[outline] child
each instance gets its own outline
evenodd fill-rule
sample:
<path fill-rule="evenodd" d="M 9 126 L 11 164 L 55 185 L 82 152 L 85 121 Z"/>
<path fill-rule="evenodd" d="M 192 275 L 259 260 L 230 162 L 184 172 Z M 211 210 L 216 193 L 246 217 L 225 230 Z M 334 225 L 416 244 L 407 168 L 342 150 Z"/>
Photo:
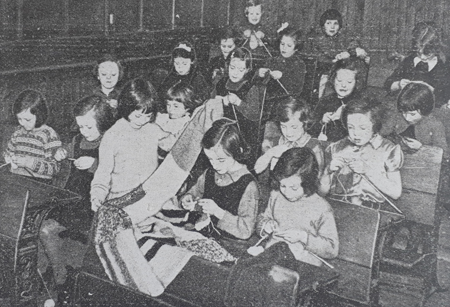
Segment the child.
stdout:
<path fill-rule="evenodd" d="M 151 84 L 142 79 L 138 78 L 132 80 L 126 84 L 119 95 L 118 104 L 118 114 L 121 118 L 104 134 L 99 149 L 99 163 L 91 184 L 91 200 L 92 210 L 96 211 L 104 201 L 122 196 L 140 186 L 156 169 L 158 165 L 157 156 L 158 140 L 168 135 L 154 123 L 157 109 L 156 93 Z"/>
<path fill-rule="evenodd" d="M 308 38 L 309 42 L 310 42 L 307 47 L 307 52 L 318 56 L 318 66 L 316 71 L 320 79 L 319 84 L 319 99 L 324 94 L 325 86 L 328 80 L 330 70 L 333 62 L 348 58 L 352 55 L 361 59 L 368 63 L 370 60 L 366 51 L 362 48 L 357 40 L 346 37 L 345 33 L 343 33 L 343 21 L 341 13 L 334 9 L 328 9 L 320 16 L 320 31 L 313 36 Z"/>
<path fill-rule="evenodd" d="M 179 82 L 169 89 L 165 97 L 167 113 L 158 113 L 155 122 L 162 130 L 168 133 L 167 137 L 160 140 L 159 145 L 160 150 L 159 152 L 160 156 L 165 157 L 181 134 L 191 118 L 191 115 L 195 108 L 201 104 L 197 101 L 192 89 L 184 83 Z"/>
<path fill-rule="evenodd" d="M 197 67 L 195 49 L 187 42 L 181 42 L 176 46 L 172 52 L 172 69 L 161 84 L 158 91 L 161 99 L 163 101 L 166 91 L 180 81 L 191 87 L 199 99 L 203 102 L 210 97 L 210 88 L 204 77 Z"/>
<path fill-rule="evenodd" d="M 98 96 L 102 98 L 104 102 L 108 104 L 112 109 L 117 109 L 117 100 L 119 93 L 119 91 L 116 86 L 123 76 L 123 67 L 121 62 L 113 56 L 108 53 L 98 60 L 93 72 L 95 77 L 100 81 L 100 86 L 96 88 L 93 93 Z"/>
<path fill-rule="evenodd" d="M 289 27 L 286 22 L 279 30 L 280 41 L 279 43 L 280 55 L 276 57 L 268 59 L 261 69 L 260 67 L 258 71 L 258 76 L 265 79 L 263 83 L 268 84 L 267 92 L 272 96 L 292 95 L 297 96 L 302 92 L 306 71 L 306 66 L 302 59 L 298 56 L 297 52 L 302 48 L 301 33 L 300 31 Z M 287 94 L 283 88 L 283 87 L 287 90 Z M 272 78 L 273 80 L 269 82 Z"/>
<path fill-rule="evenodd" d="M 262 237 L 270 235 L 266 248 L 278 242 L 286 242 L 296 259 L 317 266 L 321 266 L 321 262 L 313 255 L 329 259 L 337 257 L 339 246 L 338 235 L 332 209 L 325 199 L 317 195 L 319 168 L 313 152 L 308 148 L 292 148 L 282 154 L 273 171 L 273 176 L 276 181 L 269 200 L 269 204 L 264 213 L 258 217 L 257 232 Z"/>
<path fill-rule="evenodd" d="M 341 116 L 342 111 L 344 107 L 355 94 L 361 91 L 365 83 L 366 70 L 365 64 L 360 60 L 356 58 L 349 58 L 344 60 L 340 60 L 335 63 L 331 72 L 329 81 L 335 92 L 320 99 L 318 104 L 315 109 L 314 114 L 315 120 L 309 131 L 312 136 L 326 141 L 335 142 L 343 138 L 348 135 L 347 129 L 343 123 Z"/>
<path fill-rule="evenodd" d="M 282 100 L 276 110 L 275 115 L 275 122 L 278 124 L 282 134 L 278 141 L 276 147 L 271 144 L 269 146 L 270 148 L 258 159 L 255 165 L 255 172 L 258 174 L 264 171 L 269 165 L 273 168 L 282 154 L 287 150 L 294 147 L 307 147 L 312 150 L 318 163 L 319 173 L 322 174 L 324 162 L 323 152 L 320 143 L 317 139 L 313 139 L 306 131 L 307 126 L 310 122 L 310 111 L 305 101 L 289 97 Z"/>
<path fill-rule="evenodd" d="M 55 154 L 55 160 L 60 161 L 70 158 L 74 159 L 72 168 L 68 179 L 65 188 L 80 195 L 82 199 L 78 203 L 55 208 L 42 223 L 40 237 L 47 256 L 52 266 L 55 284 L 62 285 L 66 278 L 66 265 L 80 266 L 83 258 L 85 249 L 80 247 L 76 242 L 61 240 L 69 236 L 73 240 L 86 244 L 88 239 L 85 232 L 90 229 L 93 216 L 90 206 L 90 185 L 98 164 L 98 148 L 103 134 L 113 123 L 112 109 L 99 96 L 90 96 L 82 99 L 77 103 L 74 109 L 74 115 L 80 130 L 80 134 L 74 137 L 72 142 L 68 148 L 59 148 Z M 69 251 L 71 256 L 67 257 Z"/>
<path fill-rule="evenodd" d="M 58 135 L 52 128 L 46 125 L 48 114 L 47 106 L 44 97 L 40 92 L 33 90 L 25 90 L 19 94 L 13 105 L 13 111 L 19 123 L 19 126 L 8 141 L 7 148 L 4 154 L 5 161 L 11 164 L 11 172 L 15 174 L 31 177 L 36 180 L 44 183 L 51 184 L 53 178 L 59 171 L 60 165 L 54 158 L 55 151 L 62 145 Z"/>
<path fill-rule="evenodd" d="M 206 170 L 193 187 L 179 200 L 184 209 L 193 210 L 198 204 L 202 211 L 210 216 L 212 224 L 209 234 L 218 237 L 225 237 L 237 239 L 248 239 L 253 234 L 259 199 L 259 193 L 256 181 L 243 163 L 249 155 L 249 148 L 240 134 L 235 122 L 228 119 L 221 119 L 214 122 L 212 127 L 206 132 L 202 140 L 202 147 L 211 164 L 212 168 Z"/>
<path fill-rule="evenodd" d="M 403 154 L 399 145 L 395 145 L 378 134 L 382 125 L 382 112 L 381 105 L 374 97 L 363 96 L 349 103 L 344 110 L 342 115 L 345 125 L 348 129 L 349 136 L 328 146 L 325 154 L 326 168 L 321 180 L 321 192 L 325 194 L 329 193 L 333 197 L 342 197 L 352 203 L 361 204 L 365 201 L 383 203 L 386 196 L 396 199 L 400 197 L 402 189 L 400 173 L 400 169 L 403 163 Z"/>
<path fill-rule="evenodd" d="M 209 73 L 210 79 L 214 85 L 223 77 L 228 73 L 227 60 L 230 53 L 236 48 L 236 44 L 238 33 L 232 28 L 224 28 L 219 34 L 218 39 L 219 41 L 221 54 L 217 56 L 210 59 L 209 64 Z"/>
<path fill-rule="evenodd" d="M 395 96 L 411 81 L 422 81 L 427 83 L 434 88 L 434 92 L 437 108 L 446 104 L 450 97 L 448 89 L 450 88 L 448 68 L 445 62 L 445 58 L 442 51 L 442 46 L 439 32 L 433 22 L 420 22 L 415 27 L 412 34 L 412 47 L 414 52 L 405 58 L 388 78 L 385 83 L 385 88 Z"/>
<path fill-rule="evenodd" d="M 442 123 L 432 112 L 435 104 L 433 92 L 428 84 L 424 83 L 411 82 L 404 87 L 397 98 L 397 105 L 398 111 L 402 113 L 403 117 L 406 122 L 406 126 L 399 125 L 397 132 L 411 142 L 410 138 L 421 143 L 414 146 L 419 148 L 421 144 L 425 145 L 436 146 L 442 148 L 444 152 L 444 157 L 448 157 L 448 150 L 445 129 Z"/>

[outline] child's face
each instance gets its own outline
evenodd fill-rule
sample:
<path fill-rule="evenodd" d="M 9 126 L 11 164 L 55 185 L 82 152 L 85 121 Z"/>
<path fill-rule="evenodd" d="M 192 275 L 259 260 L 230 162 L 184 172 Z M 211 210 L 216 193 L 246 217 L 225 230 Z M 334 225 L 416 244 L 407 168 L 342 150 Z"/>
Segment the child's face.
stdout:
<path fill-rule="evenodd" d="M 81 134 L 84 136 L 87 141 L 94 141 L 98 139 L 101 135 L 101 134 L 97 127 L 97 122 L 95 118 L 95 114 L 93 110 L 88 111 L 85 115 L 75 117 L 78 126 Z"/>
<path fill-rule="evenodd" d="M 30 131 L 34 129 L 36 124 L 36 115 L 35 115 L 31 113 L 29 108 L 21 112 L 16 115 L 19 123 L 26 131 Z"/>
<path fill-rule="evenodd" d="M 363 114 L 357 113 L 347 115 L 347 123 L 349 138 L 351 142 L 358 146 L 362 146 L 367 144 L 371 140 L 374 135 L 373 128 L 373 124 L 371 120 L 370 113 Z"/>
<path fill-rule="evenodd" d="M 225 59 L 229 54 L 236 46 L 234 40 L 231 38 L 227 38 L 229 39 L 223 39 L 220 41 L 220 45 L 221 51 Z"/>
<path fill-rule="evenodd" d="M 350 95 L 353 91 L 355 87 L 356 83 L 356 71 L 354 71 L 347 69 L 341 69 L 337 71 L 336 76 L 334 82 L 334 87 L 337 94 L 339 98 L 344 98 Z"/>
<path fill-rule="evenodd" d="M 416 110 L 417 111 L 412 111 L 402 112 L 402 114 L 405 119 L 409 124 L 414 125 L 418 123 L 422 120 L 423 116 L 421 115 L 420 111 Z"/>
<path fill-rule="evenodd" d="M 203 149 L 210 162 L 213 168 L 217 173 L 222 175 L 227 173 L 232 170 L 235 166 L 237 161 L 231 156 L 226 153 L 223 149 L 221 145 L 217 144 L 217 145 L 209 149 Z"/>
<path fill-rule="evenodd" d="M 187 75 L 189 72 L 192 64 L 192 60 L 190 58 L 186 58 L 178 57 L 174 59 L 174 65 L 176 72 L 180 75 Z"/>
<path fill-rule="evenodd" d="M 173 100 L 167 100 L 166 103 L 166 108 L 170 118 L 173 119 L 181 118 L 182 117 L 186 115 L 187 111 L 183 103 Z"/>
<path fill-rule="evenodd" d="M 229 77 L 232 82 L 238 82 L 242 80 L 248 71 L 245 61 L 238 58 L 234 58 L 230 60 L 229 71 Z"/>
<path fill-rule="evenodd" d="M 128 117 L 129 122 L 132 127 L 136 129 L 139 129 L 145 125 L 150 122 L 150 121 L 153 117 L 153 113 L 145 114 L 143 110 L 136 110 L 132 112 L 131 112 L 129 116 Z"/>
<path fill-rule="evenodd" d="M 300 200 L 304 195 L 304 190 L 302 186 L 302 182 L 301 178 L 297 175 L 293 175 L 291 176 L 280 180 L 279 184 L 279 188 L 281 193 L 288 201 L 293 202 Z"/>
<path fill-rule="evenodd" d="M 283 135 L 288 141 L 293 142 L 298 141 L 305 134 L 304 123 L 299 120 L 300 116 L 300 112 L 296 112 L 290 117 L 289 121 L 285 122 L 280 122 L 280 125 L 281 131 Z"/>
<path fill-rule="evenodd" d="M 98 80 L 100 81 L 102 88 L 107 89 L 113 89 L 116 85 L 118 81 L 119 77 L 119 68 L 116 62 L 107 61 L 100 64 L 98 70 Z"/>
<path fill-rule="evenodd" d="M 247 17 L 250 24 L 257 25 L 261 20 L 262 13 L 262 9 L 261 5 L 256 5 L 258 6 L 252 6 L 248 7 L 248 13 Z"/>
<path fill-rule="evenodd" d="M 280 42 L 280 51 L 281 55 L 285 58 L 288 58 L 292 56 L 296 51 L 296 48 L 295 50 L 296 45 L 295 40 L 291 37 L 287 36 L 283 36 Z"/>
<path fill-rule="evenodd" d="M 339 31 L 340 27 L 339 26 L 338 20 L 326 20 L 324 27 L 325 34 L 330 37 L 332 37 L 336 35 Z"/>

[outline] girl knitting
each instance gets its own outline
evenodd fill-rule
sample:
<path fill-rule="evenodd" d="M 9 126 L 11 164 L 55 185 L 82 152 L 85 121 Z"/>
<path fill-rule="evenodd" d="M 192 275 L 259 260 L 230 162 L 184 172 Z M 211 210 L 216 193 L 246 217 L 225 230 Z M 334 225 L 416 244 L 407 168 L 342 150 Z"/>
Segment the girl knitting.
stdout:
<path fill-rule="evenodd" d="M 282 154 L 272 173 L 275 180 L 268 206 L 263 214 L 258 216 L 257 229 L 258 234 L 262 237 L 268 236 L 269 239 L 265 247 L 267 248 L 278 242 L 286 242 L 297 260 L 309 263 L 321 267 L 321 263 L 316 256 L 329 259 L 338 256 L 339 242 L 338 235 L 332 209 L 325 199 L 317 195 L 319 168 L 314 154 L 311 149 L 304 147 L 302 148 L 291 148 Z"/>
<path fill-rule="evenodd" d="M 378 134 L 382 125 L 382 113 L 381 104 L 375 99 L 371 97 L 362 97 L 357 100 L 350 102 L 343 111 L 342 117 L 349 133 L 348 137 L 332 144 L 326 149 L 325 158 L 327 166 L 321 180 L 321 189 L 324 194 L 329 193 L 331 197 L 343 198 L 351 203 L 360 204 L 366 201 L 382 203 L 386 200 L 386 195 L 394 199 L 400 198 L 402 189 L 400 171 L 403 161 L 403 154 L 399 145 L 395 145 Z"/>
<path fill-rule="evenodd" d="M 335 92 L 321 99 L 320 100 L 314 111 L 315 120 L 309 131 L 313 137 L 332 142 L 338 141 L 348 135 L 347 129 L 343 123 L 341 115 L 344 107 L 355 94 L 361 91 L 365 84 L 366 68 L 364 62 L 356 58 L 351 58 L 338 61 L 334 64 L 330 77 L 330 82 Z"/>
<path fill-rule="evenodd" d="M 91 202 L 92 210 L 96 211 L 104 201 L 122 196 L 133 190 L 143 183 L 156 169 L 158 165 L 157 156 L 158 140 L 168 135 L 158 125 L 154 124 L 157 108 L 156 93 L 151 84 L 142 79 L 138 78 L 127 83 L 122 90 L 118 102 L 118 113 L 121 118 L 104 134 L 99 149 L 99 163 L 91 184 Z"/>
<path fill-rule="evenodd" d="M 210 88 L 206 80 L 198 68 L 195 50 L 191 44 L 187 42 L 181 42 L 176 46 L 172 52 L 172 69 L 161 84 L 158 90 L 161 101 L 163 101 L 166 92 L 174 85 L 179 82 L 191 87 L 196 95 L 202 102 L 210 97 Z"/>
<path fill-rule="evenodd" d="M 212 127 L 206 132 L 202 140 L 202 147 L 212 166 L 204 172 L 190 191 L 179 199 L 183 209 L 193 210 L 197 207 L 204 213 L 210 216 L 212 225 L 206 233 L 216 237 L 223 237 L 243 239 L 247 239 L 253 234 L 259 199 L 259 193 L 256 180 L 250 173 L 244 163 L 249 153 L 249 148 L 240 133 L 235 122 L 228 119 L 221 119 L 214 122 Z"/>
<path fill-rule="evenodd" d="M 19 123 L 19 126 L 8 141 L 7 148 L 3 154 L 6 163 L 11 163 L 11 173 L 27 176 L 50 185 L 53 177 L 59 172 L 60 165 L 54 158 L 55 151 L 62 145 L 58 135 L 52 128 L 46 125 L 48 114 L 47 106 L 44 97 L 40 92 L 33 90 L 25 90 L 19 94 L 13 105 L 13 111 Z"/>

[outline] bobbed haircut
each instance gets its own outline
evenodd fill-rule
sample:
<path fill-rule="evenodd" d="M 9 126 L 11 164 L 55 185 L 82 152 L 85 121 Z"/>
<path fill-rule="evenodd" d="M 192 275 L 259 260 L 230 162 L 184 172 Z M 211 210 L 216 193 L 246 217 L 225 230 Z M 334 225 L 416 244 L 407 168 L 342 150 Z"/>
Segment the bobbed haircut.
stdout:
<path fill-rule="evenodd" d="M 200 102 L 196 96 L 193 90 L 190 86 L 183 82 L 178 82 L 170 88 L 169 88 L 165 95 L 165 100 L 173 100 L 183 104 L 186 109 L 189 113 L 192 113 L 196 107 L 200 106 Z"/>
<path fill-rule="evenodd" d="M 196 55 L 195 50 L 193 46 L 190 42 L 186 41 L 181 41 L 183 42 L 178 43 L 176 47 L 173 49 L 172 54 L 172 63 L 174 59 L 179 57 L 183 58 L 190 59 L 194 62 L 196 61 Z"/>
<path fill-rule="evenodd" d="M 413 82 L 406 85 L 402 90 L 398 96 L 397 101 L 397 109 L 401 112 L 419 111 L 422 116 L 427 116 L 431 113 L 435 106 L 435 100 L 434 95 L 428 84 L 420 82 Z"/>
<path fill-rule="evenodd" d="M 329 9 L 322 13 L 322 14 L 319 21 L 320 27 L 324 27 L 325 24 L 327 20 L 337 20 L 339 25 L 340 30 L 343 26 L 343 19 L 341 14 L 338 10 L 334 9 Z"/>
<path fill-rule="evenodd" d="M 137 79 L 130 80 L 122 89 L 120 94 L 118 98 L 118 115 L 122 118 L 129 120 L 129 115 L 134 111 L 138 110 L 142 110 L 146 114 L 152 113 L 156 116 L 157 108 L 157 93 L 155 89 L 151 83 L 141 78 L 135 78 Z M 153 116 L 152 123 L 154 120 L 155 116 Z"/>
<path fill-rule="evenodd" d="M 78 101 L 73 109 L 73 113 L 74 117 L 84 116 L 85 115 L 92 110 L 96 121 L 96 125 L 99 132 L 103 134 L 107 130 L 114 124 L 114 120 L 113 109 L 106 103 L 104 103 L 102 97 L 93 95 L 82 98 Z"/>
<path fill-rule="evenodd" d="M 122 80 L 124 73 L 124 67 L 121 61 L 115 56 L 111 54 L 104 54 L 97 60 L 96 64 L 93 69 L 93 73 L 94 77 L 98 77 L 99 75 L 99 66 L 103 63 L 108 62 L 112 62 L 117 64 L 119 70 L 119 74 L 118 81 Z"/>
<path fill-rule="evenodd" d="M 244 12 L 245 16 L 247 16 L 249 12 L 249 8 L 252 7 L 261 6 L 261 13 L 263 9 L 262 1 L 260 0 L 248 0 L 245 5 L 245 9 Z"/>
<path fill-rule="evenodd" d="M 296 175 L 301 178 L 301 185 L 304 190 L 306 196 L 310 196 L 317 192 L 319 184 L 319 168 L 318 163 L 312 150 L 306 147 L 296 147 L 288 150 L 283 153 L 271 173 L 272 179 L 272 189 L 279 190 L 280 186 L 280 181 L 291 176 Z"/>
<path fill-rule="evenodd" d="M 232 27 L 226 27 L 221 29 L 217 32 L 217 33 L 214 38 L 217 43 L 220 43 L 222 39 L 223 40 L 232 39 L 237 46 L 237 41 L 240 35 L 236 29 Z"/>
<path fill-rule="evenodd" d="M 377 133 L 381 130 L 383 122 L 383 116 L 385 115 L 385 111 L 380 101 L 368 92 L 366 93 L 362 93 L 353 97 L 344 108 L 342 114 L 342 119 L 345 127 L 347 128 L 348 116 L 352 114 L 369 114 L 370 120 L 373 125 L 373 134 Z"/>
<path fill-rule="evenodd" d="M 30 113 L 36 116 L 36 121 L 35 128 L 39 128 L 46 123 L 48 116 L 48 108 L 44 96 L 39 92 L 35 90 L 28 89 L 21 92 L 16 99 L 13 104 L 12 110 L 14 115 L 16 115 L 28 109 L 30 110 Z"/>
<path fill-rule="evenodd" d="M 356 83 L 353 92 L 358 92 L 364 89 L 367 83 L 367 66 L 363 60 L 359 58 L 355 57 L 350 57 L 350 58 L 339 60 L 335 62 L 331 69 L 329 81 L 330 85 L 334 88 L 334 84 L 337 74 L 338 70 L 345 69 L 357 72 L 356 73 L 355 78 Z"/>
<path fill-rule="evenodd" d="M 241 60 L 245 62 L 246 68 L 247 68 L 249 72 L 251 72 L 253 68 L 252 55 L 250 51 L 247 48 L 243 47 L 239 47 L 235 49 L 229 54 L 228 61 L 228 65 L 234 57 Z"/>
<path fill-rule="evenodd" d="M 294 40 L 295 44 L 295 50 L 299 50 L 303 49 L 304 41 L 303 43 L 302 36 L 303 34 L 301 30 L 289 26 L 278 33 L 278 46 L 281 42 L 281 38 L 282 40 L 283 36 L 290 37 Z"/>
<path fill-rule="evenodd" d="M 434 22 L 420 22 L 416 24 L 412 32 L 412 47 L 415 52 L 419 52 L 424 54 L 428 56 L 433 54 L 439 56 L 442 49 L 442 45 L 439 31 L 437 27 Z"/>
<path fill-rule="evenodd" d="M 201 144 L 204 149 L 210 149 L 217 145 L 220 145 L 226 154 L 230 156 L 238 162 L 243 163 L 249 158 L 250 154 L 250 147 L 244 139 L 241 134 L 237 126 L 236 122 L 227 118 L 224 118 L 217 120 L 213 123 L 211 128 L 207 130 L 207 131 L 203 137 Z"/>
<path fill-rule="evenodd" d="M 305 127 L 312 122 L 312 116 L 310 108 L 304 99 L 296 98 L 289 96 L 284 98 L 280 101 L 276 107 L 274 114 L 274 121 L 278 123 L 287 122 L 293 117 L 295 113 L 299 112 L 298 118 L 300 122 L 304 123 Z"/>

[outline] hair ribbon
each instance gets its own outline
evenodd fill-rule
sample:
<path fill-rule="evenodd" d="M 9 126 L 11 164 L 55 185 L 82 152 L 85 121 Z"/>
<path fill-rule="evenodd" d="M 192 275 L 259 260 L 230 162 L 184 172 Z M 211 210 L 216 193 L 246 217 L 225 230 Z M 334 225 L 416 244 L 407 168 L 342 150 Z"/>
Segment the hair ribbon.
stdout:
<path fill-rule="evenodd" d="M 177 48 L 186 50 L 187 52 L 191 52 L 192 50 L 192 48 L 183 43 L 183 44 L 178 45 Z"/>
<path fill-rule="evenodd" d="M 279 33 L 285 29 L 289 26 L 289 23 L 288 22 L 284 22 L 284 24 L 283 22 L 281 26 L 277 31 L 277 33 Z"/>

